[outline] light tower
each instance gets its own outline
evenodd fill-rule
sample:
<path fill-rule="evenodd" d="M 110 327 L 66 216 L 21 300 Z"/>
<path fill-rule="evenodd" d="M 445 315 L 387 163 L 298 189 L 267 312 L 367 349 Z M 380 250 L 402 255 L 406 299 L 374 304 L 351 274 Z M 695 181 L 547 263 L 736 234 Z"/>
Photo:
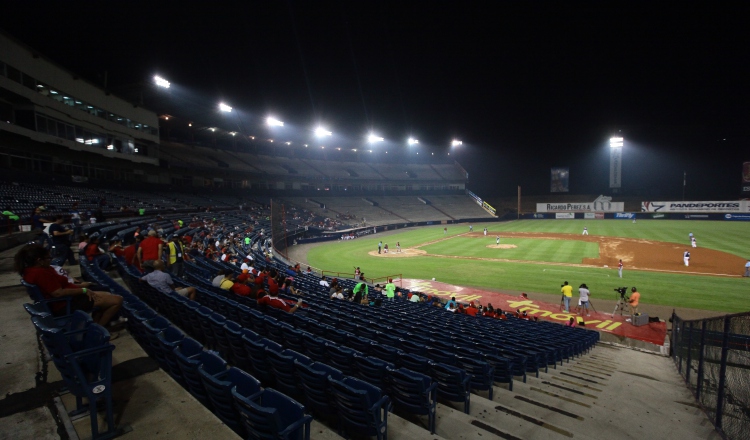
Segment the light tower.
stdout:
<path fill-rule="evenodd" d="M 621 136 L 611 137 L 609 141 L 610 149 L 610 188 L 613 193 L 618 193 L 621 187 L 622 149 L 625 140 Z"/>

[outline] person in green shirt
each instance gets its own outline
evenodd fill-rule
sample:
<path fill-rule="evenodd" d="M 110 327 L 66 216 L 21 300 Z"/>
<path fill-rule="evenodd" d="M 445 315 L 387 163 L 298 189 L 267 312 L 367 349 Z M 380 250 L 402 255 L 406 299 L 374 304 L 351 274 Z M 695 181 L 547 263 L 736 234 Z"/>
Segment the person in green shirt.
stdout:
<path fill-rule="evenodd" d="M 356 285 L 352 291 L 353 295 L 353 299 L 358 298 L 361 300 L 361 298 L 366 297 L 369 291 L 369 289 L 366 283 L 361 281 Z"/>
<path fill-rule="evenodd" d="M 387 299 L 390 301 L 394 300 L 395 296 L 395 291 L 396 287 L 392 279 L 389 279 L 389 281 L 386 285 L 385 287 Z"/>
<path fill-rule="evenodd" d="M 144 216 L 145 214 L 145 210 L 146 212 L 145 208 L 139 208 L 139 210 L 138 211 L 140 216 Z"/>
<path fill-rule="evenodd" d="M 249 236 L 247 236 L 244 238 L 244 242 L 245 246 L 249 246 L 251 242 L 251 240 Z"/>

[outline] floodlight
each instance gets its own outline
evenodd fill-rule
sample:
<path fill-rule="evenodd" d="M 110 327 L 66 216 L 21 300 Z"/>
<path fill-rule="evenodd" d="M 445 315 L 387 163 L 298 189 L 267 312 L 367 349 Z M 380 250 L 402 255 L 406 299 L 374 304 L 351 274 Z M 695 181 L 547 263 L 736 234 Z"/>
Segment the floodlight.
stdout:
<path fill-rule="evenodd" d="M 171 87 L 170 86 L 170 82 L 163 78 L 157 75 L 158 76 L 154 76 L 154 80 L 156 85 L 160 87 L 167 88 Z"/>
<path fill-rule="evenodd" d="M 211 127 L 210 129 L 213 133 L 214 131 L 215 133 L 216 129 L 215 127 Z"/>
<path fill-rule="evenodd" d="M 106 146 L 107 150 L 111 150 L 110 151 L 114 150 L 114 146 L 111 144 Z"/>
<path fill-rule="evenodd" d="M 621 137 L 613 137 L 609 139 L 610 145 L 611 148 L 623 147 L 624 143 L 624 139 Z"/>
<path fill-rule="evenodd" d="M 284 123 L 281 121 L 277 119 L 272 117 L 268 117 L 266 121 L 267 125 L 272 126 L 276 126 L 280 127 L 284 126 Z"/>
<path fill-rule="evenodd" d="M 291 143 L 292 142 L 288 141 L 284 143 L 286 143 L 286 145 L 291 145 Z"/>
<path fill-rule="evenodd" d="M 452 145 L 453 147 L 462 145 L 462 141 L 454 139 L 451 143 L 451 147 Z"/>
<path fill-rule="evenodd" d="M 418 140 L 413 138 L 409 138 L 408 141 L 408 145 L 412 145 L 419 144 L 419 142 Z"/>
<path fill-rule="evenodd" d="M 230 112 L 232 111 L 232 107 L 224 103 L 220 103 L 219 106 L 220 111 L 225 112 Z"/>
<path fill-rule="evenodd" d="M 329 131 L 325 128 L 321 126 L 320 126 L 315 129 L 315 135 L 318 137 L 332 136 L 332 132 Z"/>
<path fill-rule="evenodd" d="M 236 132 L 230 132 L 230 135 L 235 136 L 236 134 Z"/>
<path fill-rule="evenodd" d="M 377 136 L 371 133 L 371 134 L 368 135 L 368 142 L 370 143 L 374 143 L 384 141 L 384 138 Z"/>

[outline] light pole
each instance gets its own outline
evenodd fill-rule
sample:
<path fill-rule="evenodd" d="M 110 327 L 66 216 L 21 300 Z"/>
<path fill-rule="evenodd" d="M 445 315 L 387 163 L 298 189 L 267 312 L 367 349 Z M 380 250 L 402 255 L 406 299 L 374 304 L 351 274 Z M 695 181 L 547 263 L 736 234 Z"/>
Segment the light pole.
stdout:
<path fill-rule="evenodd" d="M 613 193 L 618 193 L 621 187 L 621 172 L 622 148 L 624 144 L 624 141 L 622 137 L 613 137 L 609 139 L 610 151 L 610 182 L 609 186 Z"/>

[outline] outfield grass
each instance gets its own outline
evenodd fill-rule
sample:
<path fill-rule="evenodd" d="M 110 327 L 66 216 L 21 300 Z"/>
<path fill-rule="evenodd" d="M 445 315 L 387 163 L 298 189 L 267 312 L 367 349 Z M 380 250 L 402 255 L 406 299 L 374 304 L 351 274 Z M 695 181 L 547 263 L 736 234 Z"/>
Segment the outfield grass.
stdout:
<path fill-rule="evenodd" d="M 453 259 L 432 257 L 384 258 L 368 255 L 382 238 L 393 250 L 398 240 L 403 248 L 444 239 L 443 226 L 431 226 L 417 229 L 409 229 L 387 237 L 375 235 L 360 239 L 321 245 L 310 250 L 307 259 L 312 266 L 350 274 L 355 266 L 360 266 L 368 278 L 402 273 L 405 278 L 428 279 L 435 277 L 438 281 L 467 286 L 549 293 L 558 293 L 561 282 L 566 280 L 575 286 L 586 282 L 595 297 L 614 299 L 614 288 L 620 286 L 637 286 L 645 303 L 730 312 L 750 311 L 750 278 L 731 278 L 625 270 L 623 280 L 618 279 L 616 269 L 570 267 L 541 264 Z M 700 247 L 707 247 L 746 257 L 750 251 L 746 251 L 750 232 L 750 222 L 639 220 L 634 224 L 628 220 L 528 220 L 501 223 L 473 224 L 475 233 L 487 226 L 490 232 L 487 237 L 488 244 L 494 244 L 494 235 L 503 231 L 524 232 L 570 233 L 579 234 L 586 225 L 591 235 L 621 236 L 687 244 L 688 233 L 693 232 Z M 449 255 L 476 256 L 470 252 L 483 252 L 492 250 L 472 243 L 486 239 L 482 238 L 456 238 L 422 247 L 425 251 Z M 449 237 L 469 231 L 467 225 L 450 225 L 448 231 Z M 564 258 L 581 258 L 588 255 L 581 254 L 576 257 L 571 255 Z M 584 253 L 589 251 L 584 247 L 577 250 Z M 540 242 L 549 242 L 554 240 L 534 240 Z M 500 241 L 511 243 L 510 238 Z M 466 247 L 457 243 L 468 242 Z M 739 275 L 744 268 L 738 267 Z"/>

